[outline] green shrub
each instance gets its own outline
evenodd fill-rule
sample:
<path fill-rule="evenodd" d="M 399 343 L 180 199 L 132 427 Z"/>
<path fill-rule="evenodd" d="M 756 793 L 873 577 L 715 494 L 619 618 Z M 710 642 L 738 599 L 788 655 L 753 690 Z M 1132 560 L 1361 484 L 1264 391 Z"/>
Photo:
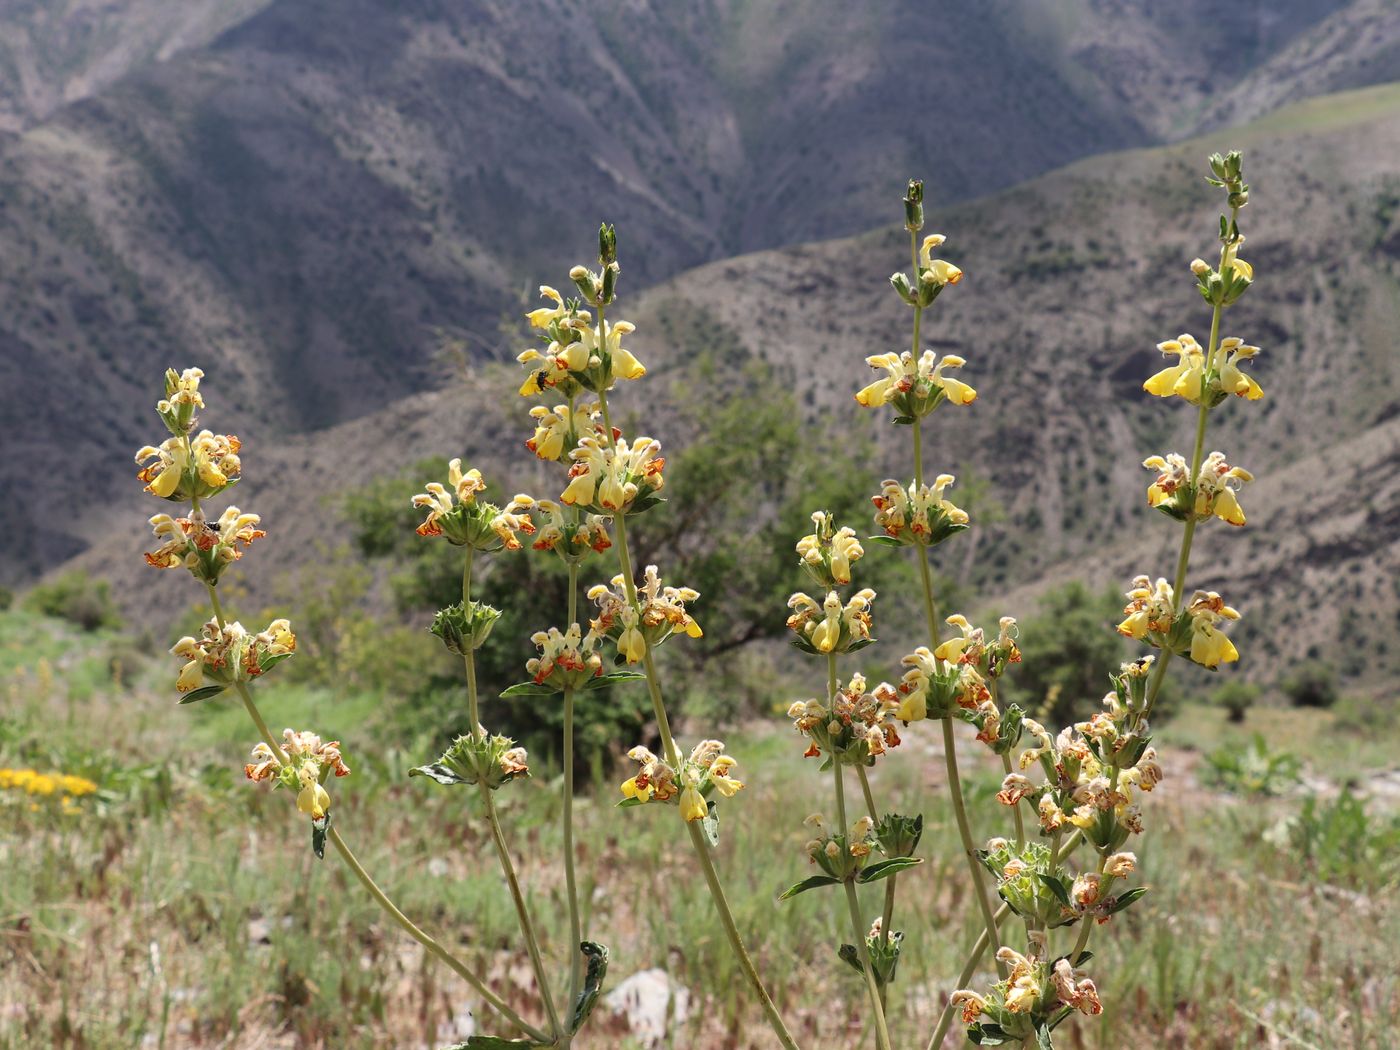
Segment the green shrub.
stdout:
<path fill-rule="evenodd" d="M 1260 693 L 1259 687 L 1242 681 L 1231 679 L 1219 687 L 1213 695 L 1212 702 L 1226 710 L 1230 723 L 1243 723 L 1248 709 L 1253 706 Z"/>
<path fill-rule="evenodd" d="M 1311 796 L 1304 801 L 1298 814 L 1282 822 L 1269 832 L 1268 838 L 1287 860 L 1298 865 L 1302 873 L 1323 882 L 1374 891 L 1392 887 L 1400 880 L 1400 816 L 1393 813 L 1374 816 L 1368 813 L 1364 802 L 1345 789 L 1337 799 L 1327 803 Z"/>
<path fill-rule="evenodd" d="M 1262 735 L 1256 733 L 1248 746 L 1227 745 L 1206 755 L 1201 776 L 1203 783 L 1237 794 L 1248 795 L 1275 796 L 1283 794 L 1300 782 L 1301 764 L 1298 758 L 1290 753 L 1271 751 Z"/>
<path fill-rule="evenodd" d="M 26 608 L 41 614 L 69 621 L 90 632 L 105 628 L 116 628 L 122 624 L 111 596 L 109 581 L 93 578 L 83 571 L 74 569 L 49 582 L 37 585 L 28 593 L 25 602 Z"/>
<path fill-rule="evenodd" d="M 1339 697 L 1337 670 L 1331 665 L 1322 661 L 1309 661 L 1298 666 L 1281 683 L 1282 690 L 1294 706 L 1304 707 L 1331 708 Z"/>

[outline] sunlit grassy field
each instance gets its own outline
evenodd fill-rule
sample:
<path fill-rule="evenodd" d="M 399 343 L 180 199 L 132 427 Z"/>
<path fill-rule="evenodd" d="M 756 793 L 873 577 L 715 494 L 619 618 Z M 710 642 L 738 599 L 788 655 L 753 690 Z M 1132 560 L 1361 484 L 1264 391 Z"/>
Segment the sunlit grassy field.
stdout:
<path fill-rule="evenodd" d="M 117 633 L 84 634 L 58 621 L 0 612 L 0 767 L 83 775 L 99 790 L 69 801 L 12 787 L 0 795 L 0 1047 L 442 1048 L 475 1031 L 497 1030 L 463 984 L 384 919 L 332 855 L 318 862 L 289 799 L 246 783 L 239 767 L 253 737 L 240 706 L 220 701 L 179 709 L 168 687 L 174 669 Z M 1076 1048 L 1396 1047 L 1400 1016 L 1400 832 L 1395 731 L 1342 712 L 1255 707 L 1238 727 L 1213 708 L 1190 706 L 1160 733 L 1169 779 L 1148 801 L 1148 834 L 1134 842 L 1150 894 L 1093 942 L 1106 1014 L 1065 1025 L 1056 1044 Z M 339 734 L 355 774 L 337 788 L 335 824 L 405 911 L 459 950 L 519 1011 L 534 1017 L 528 962 L 472 796 L 405 777 L 427 751 L 408 743 L 388 699 L 268 684 L 260 700 L 273 725 L 312 725 Z M 865 1004 L 859 978 L 836 959 L 846 915 L 818 891 L 779 905 L 776 895 L 809 872 L 801 817 L 828 806 L 828 787 L 781 716 L 725 733 L 748 787 L 726 810 L 719 856 L 736 914 L 802 1046 L 816 1049 L 858 1046 Z M 610 986 L 643 969 L 664 967 L 687 998 L 661 1047 L 769 1048 L 773 1039 L 745 992 L 672 809 L 615 810 L 613 784 L 599 783 L 578 808 L 587 934 L 611 946 Z M 896 1047 L 923 1047 L 973 935 L 966 876 L 943 795 L 936 729 L 911 725 L 897 758 L 874 771 L 876 796 L 927 817 L 923 867 L 899 877 L 897 922 L 907 939 L 890 1006 Z M 545 918 L 545 950 L 564 984 L 565 907 L 557 860 L 560 814 L 557 775 L 540 769 L 497 795 L 532 903 Z M 1242 752 L 1255 731 L 1301 762 L 1300 776 L 1207 775 L 1201 752 L 1228 742 Z M 575 1046 L 642 1047 L 625 1018 L 603 1007 Z M 1001 773 L 966 749 L 970 792 L 994 792 Z M 978 835 L 1006 834 L 980 805 Z"/>

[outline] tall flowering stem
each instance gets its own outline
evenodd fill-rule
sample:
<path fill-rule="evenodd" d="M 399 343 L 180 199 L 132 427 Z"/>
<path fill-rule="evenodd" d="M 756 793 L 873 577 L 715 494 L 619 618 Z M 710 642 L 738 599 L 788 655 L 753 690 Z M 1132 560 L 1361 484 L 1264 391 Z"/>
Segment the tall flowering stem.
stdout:
<path fill-rule="evenodd" d="M 146 556 L 147 564 L 160 569 L 185 568 L 206 587 L 212 616 L 199 638 L 182 638 L 171 651 L 186 660 L 176 683 L 185 704 L 209 700 L 232 687 L 261 738 L 245 771 L 249 778 L 297 790 L 296 807 L 312 819 L 312 848 L 320 857 L 328 841 L 378 905 L 428 952 L 461 976 L 491 1007 L 528 1038 L 544 1042 L 550 1037 L 525 1020 L 454 954 L 408 918 L 369 875 L 330 820 L 331 798 L 324 785 L 327 777 L 349 775 L 337 742 L 324 743 L 314 734 L 287 729 L 281 742 L 274 736 L 256 704 L 249 683 L 295 653 L 296 641 L 287 620 L 277 620 L 255 636 L 227 617 L 216 587 L 222 575 L 262 533 L 258 517 L 229 506 L 215 523 L 209 523 L 202 503 L 231 487 L 241 477 L 240 443 L 236 437 L 195 430 L 197 410 L 204 407 L 200 370 L 166 371 L 164 396 L 156 410 L 172 436 L 160 446 L 143 448 L 135 458 L 145 465 L 138 475 L 150 494 L 175 503 L 189 503 L 188 518 L 157 514 L 150 522 L 162 547 Z"/>
<path fill-rule="evenodd" d="M 583 955 L 577 948 L 583 941 L 581 914 L 577 884 L 573 810 L 575 779 L 574 771 L 575 727 L 575 688 L 570 684 L 563 690 L 563 757 L 562 818 L 565 879 L 569 913 L 571 953 L 569 1002 L 577 1002 L 582 987 L 583 975 Z M 568 570 L 567 623 L 577 623 L 578 564 L 570 561 Z"/>

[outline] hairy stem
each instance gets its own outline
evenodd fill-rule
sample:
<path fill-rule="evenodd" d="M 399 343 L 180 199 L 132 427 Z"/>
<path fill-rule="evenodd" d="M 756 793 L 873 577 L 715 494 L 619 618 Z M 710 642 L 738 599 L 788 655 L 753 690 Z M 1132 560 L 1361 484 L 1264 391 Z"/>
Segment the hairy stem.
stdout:
<path fill-rule="evenodd" d="M 527 950 L 550 1024 L 556 1040 L 564 1033 L 554 1003 L 534 928 L 504 836 L 494 802 L 492 791 L 483 781 L 481 785 L 483 803 L 500 864 L 506 880 L 526 942 Z"/>
<path fill-rule="evenodd" d="M 574 791 L 574 731 L 575 699 L 573 687 L 564 689 L 563 760 L 563 845 L 566 891 L 568 902 L 571 937 L 570 952 L 571 959 L 568 1003 L 576 1003 L 582 988 L 583 972 L 583 959 L 580 947 L 583 939 L 581 917 L 577 884 L 573 813 Z M 567 631 L 577 620 L 577 594 L 578 564 L 571 561 L 568 567 L 569 577 Z M 567 1049 L 568 1039 L 562 1044 Z"/>
<path fill-rule="evenodd" d="M 733 952 L 757 996 L 771 1027 L 785 1050 L 797 1050 L 795 1043 L 765 986 L 742 940 L 713 862 L 710 847 L 698 822 L 687 822 L 687 829 L 711 896 Z M 681 755 L 673 737 L 650 645 L 644 651 L 642 662 L 665 759 L 676 771 L 682 768 Z M 628 602 L 635 608 L 639 607 L 627 538 L 625 513 L 613 515 L 619 564 Z M 599 402 L 608 442 L 614 441 L 606 394 L 599 391 Z M 601 339 L 602 312 L 600 308 L 599 330 Z"/>
<path fill-rule="evenodd" d="M 449 951 L 405 916 L 369 875 L 333 826 L 327 836 L 346 864 L 373 898 L 408 934 L 465 980 L 499 1013 L 531 1039 L 544 1043 L 550 1041 L 550 1037 L 524 1020 L 479 978 Z"/>

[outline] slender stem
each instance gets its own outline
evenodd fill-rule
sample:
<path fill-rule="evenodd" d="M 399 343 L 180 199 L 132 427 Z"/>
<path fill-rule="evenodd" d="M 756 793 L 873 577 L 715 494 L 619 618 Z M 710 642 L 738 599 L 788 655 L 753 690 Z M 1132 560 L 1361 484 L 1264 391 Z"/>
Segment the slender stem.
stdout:
<path fill-rule="evenodd" d="M 1012 809 L 1016 838 L 1018 849 L 1024 848 L 1025 843 L 1025 831 L 1021 806 L 1019 801 Z M 998 677 L 992 676 L 989 680 L 989 689 L 992 701 L 1000 711 L 998 691 Z M 1010 776 L 1013 772 L 1013 764 L 1009 751 L 1001 755 L 1004 774 Z"/>
<path fill-rule="evenodd" d="M 483 802 L 501 867 L 505 875 L 521 928 L 526 940 L 527 949 L 553 1033 L 557 1039 L 563 1032 L 553 999 L 533 925 L 503 833 L 490 788 L 483 781 L 481 787 Z"/>
<path fill-rule="evenodd" d="M 709 891 L 734 954 L 759 999 L 770 1025 L 785 1050 L 797 1050 L 797 1046 L 777 1009 L 744 945 L 713 863 L 709 846 L 698 823 L 686 821 L 693 847 L 704 873 Z M 644 649 L 642 661 L 654 714 L 666 759 L 678 771 L 681 767 L 681 756 L 672 734 L 650 646 Z M 627 540 L 625 515 L 620 513 L 613 516 L 619 564 L 627 599 L 634 608 L 639 606 Z M 608 442 L 614 441 L 606 394 L 599 391 L 599 402 Z M 602 318 L 600 308 L 600 335 Z"/>
<path fill-rule="evenodd" d="M 881 992 L 871 960 L 857 894 L 853 881 L 847 877 L 844 884 L 852 925 L 852 932 L 862 966 L 876 1023 L 877 1045 L 883 1050 L 890 1050 L 890 1041 Z M 852 844 L 847 819 L 844 784 L 844 764 L 833 754 L 832 759 L 838 832 L 846 837 L 848 849 Z M 834 710 L 839 687 L 837 673 L 837 657 L 835 653 L 828 653 L 828 699 L 830 709 Z M 876 820 L 873 803 L 869 801 L 868 786 L 862 776 L 862 783 L 866 786 L 868 806 L 871 810 L 870 819 Z"/>
<path fill-rule="evenodd" d="M 410 920 L 379 887 L 360 864 L 336 829 L 331 827 L 327 835 L 345 862 L 379 905 L 411 936 L 467 981 L 486 1001 L 512 1024 L 531 1038 L 545 1041 L 548 1037 L 538 1029 L 529 1024 L 449 951 Z M 271 733 L 260 713 L 246 684 L 240 680 L 236 686 L 247 712 L 263 738 L 285 766 L 290 760 Z M 206 583 L 216 621 L 221 629 L 226 621 L 214 587 Z"/>
<path fill-rule="evenodd" d="M 882 1050 L 891 1050 L 891 1043 L 882 1002 L 881 990 L 876 979 L 862 922 L 855 884 L 849 878 L 843 883 L 854 936 L 876 1022 L 877 1046 Z M 841 767 L 838 762 L 836 770 L 838 781 L 841 774 Z"/>
<path fill-rule="evenodd" d="M 974 884 L 974 893 L 983 916 L 987 932 L 991 941 L 997 941 L 996 927 L 983 876 L 984 870 L 976 858 L 976 847 L 972 836 L 957 766 L 956 743 L 951 718 L 941 719 L 946 763 L 948 772 L 949 784 L 957 825 L 965 854 Z M 1005 969 L 1004 964 L 998 964 L 999 971 Z"/>
<path fill-rule="evenodd" d="M 874 799 L 866 769 L 864 765 L 856 765 L 856 769 L 866 807 L 872 821 L 879 822 L 880 816 Z"/>
<path fill-rule="evenodd" d="M 992 940 L 985 929 L 979 935 L 957 979 L 955 988 L 967 988 Z M 927 1046 L 927 1050 L 940 1050 L 954 1018 L 956 1010 L 950 1000 L 945 1006 L 939 1020 Z M 1079 844 L 1082 832 L 1076 829 L 1062 847 L 1052 854 L 1052 858 L 1056 863 L 1068 858 Z M 996 912 L 994 918 L 998 926 L 1012 914 L 1009 905 L 1003 903 Z"/>
<path fill-rule="evenodd" d="M 437 957 L 471 985 L 488 1003 L 529 1038 L 544 1043 L 550 1042 L 549 1036 L 528 1023 L 448 950 L 409 919 L 371 878 L 333 826 L 328 832 L 328 837 L 347 865 L 374 899 L 397 923 L 429 952 Z"/>
<path fill-rule="evenodd" d="M 785 1050 L 799 1050 L 796 1045 L 744 946 L 711 857 L 709 844 L 704 838 L 699 821 L 685 823 L 721 922 L 732 949 L 757 997 L 770 1025 Z"/>
<path fill-rule="evenodd" d="M 574 690 L 570 687 L 564 690 L 563 761 L 563 844 L 566 892 L 568 902 L 571 937 L 570 952 L 571 961 L 568 1003 L 576 1003 L 582 988 L 583 958 L 580 949 L 583 937 L 575 864 L 573 812 L 574 790 L 574 725 L 575 703 Z M 567 623 L 570 628 L 577 620 L 577 595 L 578 563 L 570 561 L 568 567 L 569 574 L 568 613 Z M 568 1046 L 567 1038 L 563 1046 Z"/>
<path fill-rule="evenodd" d="M 463 655 L 464 668 L 467 686 L 470 730 L 474 736 L 484 738 L 486 732 L 479 722 L 479 705 L 475 665 L 474 650 L 467 648 Z M 465 611 L 469 605 L 470 600 L 474 547 L 467 545 L 462 578 L 462 603 Z"/>

